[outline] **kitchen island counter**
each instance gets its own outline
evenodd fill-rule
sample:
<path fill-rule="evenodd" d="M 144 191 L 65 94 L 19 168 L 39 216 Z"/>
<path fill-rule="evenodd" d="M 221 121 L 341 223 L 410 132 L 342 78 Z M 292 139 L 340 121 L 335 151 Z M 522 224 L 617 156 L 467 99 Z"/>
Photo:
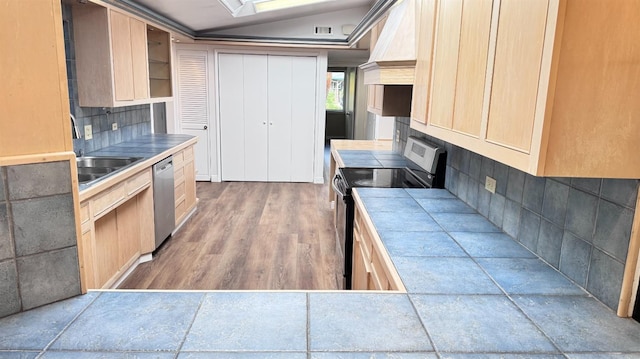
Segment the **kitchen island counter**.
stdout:
<path fill-rule="evenodd" d="M 107 353 L 113 356 L 134 352 L 137 357 L 170 358 L 336 358 L 470 358 L 469 354 L 482 354 L 481 358 L 631 358 L 640 356 L 640 324 L 630 319 L 623 319 L 502 232 L 446 190 L 402 189 L 356 189 L 356 199 L 364 206 L 401 277 L 408 292 L 319 291 L 98 291 L 0 320 L 0 350 L 14 350 L 0 355 L 33 357 L 44 352 L 43 357 L 82 357 Z M 431 223 L 421 230 L 413 230 L 412 221 L 419 217 Z"/>

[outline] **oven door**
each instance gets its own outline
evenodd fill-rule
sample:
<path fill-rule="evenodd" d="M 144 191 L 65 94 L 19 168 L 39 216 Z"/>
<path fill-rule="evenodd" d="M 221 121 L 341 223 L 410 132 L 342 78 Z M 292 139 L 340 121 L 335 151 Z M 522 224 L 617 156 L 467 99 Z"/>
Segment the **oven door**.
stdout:
<path fill-rule="evenodd" d="M 353 236 L 353 219 L 354 213 L 353 209 L 354 203 L 349 190 L 347 190 L 346 185 L 339 173 L 336 173 L 333 179 L 332 185 L 336 194 L 335 224 L 337 244 L 340 249 L 340 253 L 343 258 L 343 289 L 351 289 L 351 279 Z"/>

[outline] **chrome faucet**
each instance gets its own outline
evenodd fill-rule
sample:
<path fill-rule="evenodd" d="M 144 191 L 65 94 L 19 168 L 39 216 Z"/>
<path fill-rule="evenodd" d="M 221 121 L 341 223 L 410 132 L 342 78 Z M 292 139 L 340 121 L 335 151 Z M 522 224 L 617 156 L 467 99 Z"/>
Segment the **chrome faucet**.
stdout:
<path fill-rule="evenodd" d="M 73 114 L 70 114 L 72 129 L 72 137 L 73 139 L 77 139 L 81 138 L 81 135 L 76 124 L 76 120 Z"/>

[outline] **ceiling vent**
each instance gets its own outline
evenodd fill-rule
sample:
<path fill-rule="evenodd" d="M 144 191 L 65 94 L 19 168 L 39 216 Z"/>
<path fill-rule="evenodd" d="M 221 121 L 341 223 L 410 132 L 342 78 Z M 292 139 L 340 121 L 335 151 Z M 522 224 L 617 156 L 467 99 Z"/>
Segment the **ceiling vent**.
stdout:
<path fill-rule="evenodd" d="M 364 84 L 399 85 L 413 85 L 416 57 L 416 0 L 405 0 L 397 3 L 391 10 L 374 47 L 370 49 L 370 57 L 367 63 L 360 66 L 364 73 Z"/>
<path fill-rule="evenodd" d="M 331 27 L 325 26 L 315 26 L 314 30 L 314 34 L 317 35 L 331 35 L 333 34 L 332 29 Z"/>

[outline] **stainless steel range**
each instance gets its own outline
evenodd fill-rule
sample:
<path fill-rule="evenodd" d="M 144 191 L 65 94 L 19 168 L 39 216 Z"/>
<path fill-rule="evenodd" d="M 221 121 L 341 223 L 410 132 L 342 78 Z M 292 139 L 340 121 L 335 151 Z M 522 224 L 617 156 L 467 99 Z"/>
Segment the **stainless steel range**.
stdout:
<path fill-rule="evenodd" d="M 351 289 L 351 280 L 353 248 L 353 234 L 354 202 L 351 194 L 352 188 L 359 187 L 390 188 L 444 188 L 444 183 L 446 160 L 446 153 L 442 148 L 415 137 L 409 137 L 403 154 L 408 166 L 399 168 L 358 168 L 350 167 L 338 169 L 332 181 L 332 185 L 336 193 L 336 231 L 344 259 L 343 284 L 344 289 Z"/>

